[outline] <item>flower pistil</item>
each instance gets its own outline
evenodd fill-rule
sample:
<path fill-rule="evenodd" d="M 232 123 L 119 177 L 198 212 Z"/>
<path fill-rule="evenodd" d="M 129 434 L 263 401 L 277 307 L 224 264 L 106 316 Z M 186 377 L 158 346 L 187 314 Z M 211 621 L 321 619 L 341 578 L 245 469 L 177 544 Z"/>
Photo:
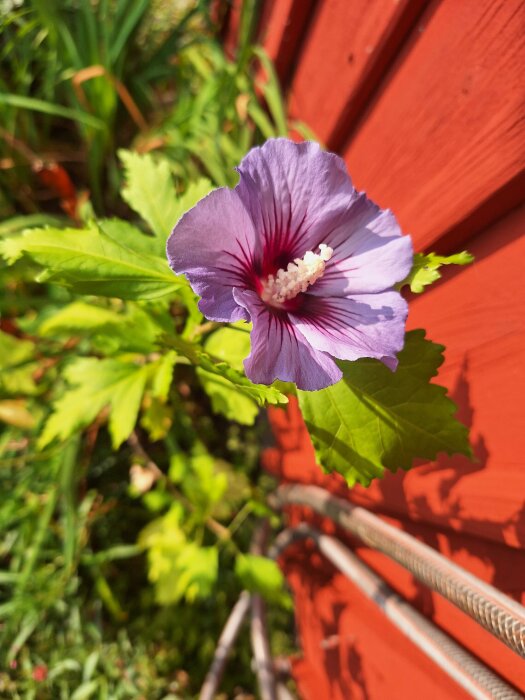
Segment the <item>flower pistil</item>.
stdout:
<path fill-rule="evenodd" d="M 264 302 L 277 307 L 294 298 L 300 293 L 304 293 L 308 287 L 312 285 L 325 273 L 326 262 L 330 260 L 334 250 L 325 244 L 319 244 L 319 254 L 308 250 L 303 257 L 294 259 L 294 261 L 289 263 L 286 269 L 280 268 L 275 274 L 269 274 L 262 284 L 261 297 Z"/>

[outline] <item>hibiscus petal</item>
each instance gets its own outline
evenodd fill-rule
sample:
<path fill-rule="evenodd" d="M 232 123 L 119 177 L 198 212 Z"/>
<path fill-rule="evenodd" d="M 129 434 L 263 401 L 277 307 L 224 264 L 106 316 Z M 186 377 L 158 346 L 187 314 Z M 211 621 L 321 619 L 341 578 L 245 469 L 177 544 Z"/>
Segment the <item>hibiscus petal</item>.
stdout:
<path fill-rule="evenodd" d="M 409 236 L 402 236 L 398 223 L 391 211 L 381 209 L 367 198 L 364 193 L 360 193 L 348 211 L 342 224 L 327 235 L 322 242 L 327 243 L 334 251 L 331 259 L 327 264 L 323 277 L 308 291 L 315 296 L 344 296 L 357 293 L 379 292 L 389 288 L 406 277 L 411 269 L 413 258 L 412 242 Z"/>
<path fill-rule="evenodd" d="M 263 240 L 265 263 L 300 257 L 323 241 L 322 237 L 340 224 L 356 195 L 343 160 L 337 155 L 322 151 L 317 143 L 307 142 L 297 144 L 287 139 L 269 139 L 262 147 L 252 149 L 241 162 L 238 168 L 241 178 L 236 190 L 250 213 L 256 229 Z"/>
<path fill-rule="evenodd" d="M 238 306 L 232 295 L 232 288 L 236 286 L 250 286 L 253 273 L 253 261 L 257 248 L 257 241 L 251 218 L 236 192 L 224 187 L 213 191 L 185 214 L 176 225 L 167 242 L 167 254 L 170 266 L 177 273 L 186 275 L 194 291 L 202 297 L 198 305 L 205 316 L 211 320 L 229 322 L 247 318 L 246 311 Z"/>
<path fill-rule="evenodd" d="M 396 292 L 389 291 L 377 294 L 365 294 L 348 297 L 323 298 L 306 295 L 300 313 L 290 313 L 289 316 L 294 325 L 314 348 L 338 358 L 351 361 L 364 357 L 379 359 L 391 369 L 395 369 L 397 365 L 396 353 L 403 349 L 405 322 L 408 310 L 407 302 Z"/>
<path fill-rule="evenodd" d="M 246 374 L 255 383 L 271 384 L 275 379 L 295 383 L 300 390 L 318 390 L 335 383 L 341 379 L 342 372 L 328 355 L 313 348 L 291 322 L 286 314 L 270 310 L 253 291 L 236 289 L 233 294 L 237 302 L 247 310 L 253 323 L 253 329 L 251 335 L 251 353 L 244 363 Z"/>

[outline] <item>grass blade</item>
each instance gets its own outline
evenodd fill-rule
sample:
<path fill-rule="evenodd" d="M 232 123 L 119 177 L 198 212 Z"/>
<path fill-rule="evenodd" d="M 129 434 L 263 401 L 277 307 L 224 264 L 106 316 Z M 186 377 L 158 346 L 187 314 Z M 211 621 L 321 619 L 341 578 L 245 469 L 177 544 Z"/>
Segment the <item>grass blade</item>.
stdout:
<path fill-rule="evenodd" d="M 89 114 L 83 112 L 35 98 L 28 97 L 12 94 L 0 94 L 0 104 L 4 104 L 13 107 L 21 109 L 25 109 L 72 120 L 98 130 L 105 130 L 106 126 L 102 120 Z"/>

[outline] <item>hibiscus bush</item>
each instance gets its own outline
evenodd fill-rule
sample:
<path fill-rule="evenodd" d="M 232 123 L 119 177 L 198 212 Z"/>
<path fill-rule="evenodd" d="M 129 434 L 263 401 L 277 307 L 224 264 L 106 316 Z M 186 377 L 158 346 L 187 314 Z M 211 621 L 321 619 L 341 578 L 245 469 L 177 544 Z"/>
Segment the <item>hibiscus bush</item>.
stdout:
<path fill-rule="evenodd" d="M 10 661 L 38 624 L 38 590 L 58 585 L 61 596 L 71 584 L 67 569 L 86 562 L 110 614 L 127 618 L 103 573 L 109 563 L 146 553 L 155 602 L 164 606 L 212 600 L 231 575 L 237 580 L 231 591 L 254 587 L 283 609 L 290 608 L 279 569 L 259 557 L 247 554 L 250 527 L 241 526 L 250 515 L 268 515 L 264 479 L 253 480 L 260 429 L 245 441 L 265 405 L 286 405 L 289 395 L 296 393 L 322 469 L 341 472 L 349 484 L 368 484 L 387 470 L 408 469 L 416 458 L 432 459 L 440 452 L 470 454 L 466 428 L 454 418 L 455 407 L 443 388 L 432 381 L 443 358 L 443 347 L 428 340 L 423 330 L 405 333 L 407 304 L 400 292 L 407 286 L 417 293 L 439 276 L 439 265 L 469 262 L 468 253 L 450 257 L 413 255 L 410 237 L 402 235 L 393 215 L 354 191 L 342 160 L 311 143 L 296 144 L 286 139 L 274 139 L 251 151 L 239 165 L 240 181 L 234 189 L 214 187 L 205 177 L 189 183 L 183 193 L 176 190 L 167 160 L 122 150 L 120 156 L 124 172 L 123 198 L 138 216 L 134 221 L 95 217 L 87 207 L 81 226 L 26 226 L 18 220 L 4 226 L 0 254 L 9 267 L 2 271 L 17 279 L 16 292 L 35 294 L 34 280 L 49 289 L 50 300 L 18 319 L 19 334 L 0 332 L 2 375 L 1 417 L 37 449 L 33 457 L 52 484 L 37 522 L 38 544 L 42 547 L 58 501 L 63 498 L 63 527 L 74 536 L 64 541 L 64 554 L 33 580 L 31 562 L 12 560 L 12 582 L 17 584 L 15 627 L 4 627 Z M 129 498 L 141 499 L 152 516 L 132 542 L 99 550 L 92 544 L 98 515 L 97 494 L 87 490 L 75 504 L 83 477 L 81 464 L 107 428 L 108 443 L 93 470 L 102 474 L 122 459 L 122 445 L 131 477 Z M 4 453 L 15 465 L 20 446 L 8 431 Z M 198 644 L 204 659 L 213 651 L 213 641 L 208 649 Z M 8 483 L 22 486 L 14 473 Z M 23 636 L 12 636 L 22 623 Z M 11 527 L 21 515 L 11 513 Z"/>
<path fill-rule="evenodd" d="M 270 603 L 273 653 L 289 653 L 293 647 L 292 604 L 277 565 L 250 549 L 260 519 L 277 531 L 282 523 L 266 502 L 276 483 L 259 468 L 259 453 L 271 440 L 264 408 L 285 405 L 296 395 L 322 470 L 339 472 L 351 488 L 444 452 L 470 454 L 467 429 L 455 419 L 455 405 L 435 380 L 445 350 L 421 330 L 406 332 L 407 292 L 420 293 L 440 276 L 441 265 L 470 263 L 470 255 L 416 254 L 392 215 L 355 190 L 342 160 L 310 140 L 297 144 L 285 138 L 289 128 L 271 64 L 260 50 L 243 45 L 237 64 L 228 61 L 214 41 L 193 41 L 179 28 L 160 38 L 150 66 L 163 89 L 157 94 L 140 91 L 140 75 L 117 61 L 112 69 L 119 81 L 129 77 L 132 99 L 152 110 L 148 126 L 127 125 L 135 147 L 118 150 L 116 86 L 106 74 L 80 74 L 86 91 L 62 84 L 61 97 L 88 120 L 105 119 L 104 139 L 82 130 L 71 142 L 81 146 L 75 179 L 82 188 L 95 181 L 91 197 L 68 181 L 68 200 L 44 212 L 8 174 L 2 178 L 9 214 L 23 214 L 0 222 L 0 482 L 7 499 L 0 503 L 0 647 L 5 671 L 0 674 L 0 691 L 16 697 L 46 697 L 193 697 L 200 687 L 228 613 L 243 589 L 260 592 Z M 42 141 L 28 116 L 37 109 L 33 96 L 18 102 L 10 92 L 0 105 L 34 149 L 44 147 L 64 122 L 47 122 Z M 235 673 L 224 681 L 227 690 L 253 687 L 247 638 L 236 650 Z M 166 41 L 177 53 L 177 99 L 171 101 L 162 51 Z M 138 20 L 148 3 L 101 4 L 98 11 L 135 6 L 138 21 L 128 28 L 134 43 L 143 40 Z M 77 101 L 105 88 L 108 96 L 95 115 Z M 6 158 L 28 156 L 20 140 L 6 140 Z M 254 89 L 253 60 L 263 63 L 269 81 Z M 49 22 L 44 33 L 46 52 L 58 51 Z M 13 33 L 28 18 L 22 13 L 11 18 Z M 50 118 L 70 119 L 70 111 L 48 111 Z M 22 33 L 32 42 L 38 34 L 36 23 Z M 195 14 L 191 8 L 182 14 L 192 23 Z"/>
<path fill-rule="evenodd" d="M 240 164 L 236 188 L 215 188 L 205 177 L 190 182 L 182 193 L 176 189 L 166 160 L 123 150 L 120 154 L 125 182 L 121 195 L 137 216 L 134 221 L 94 217 L 89 207 L 80 226 L 27 226 L 27 219 L 4 224 L 0 249 L 12 291 L 35 296 L 31 309 L 17 319 L 17 332 L 0 332 L 2 377 L 0 415 L 12 428 L 4 434 L 4 454 L 11 466 L 29 459 L 39 461 L 38 472 L 48 483 L 42 510 L 36 485 L 30 486 L 35 499 L 23 506 L 41 513 L 26 535 L 32 556 L 13 557 L 4 584 L 14 586 L 12 625 L 3 626 L 8 662 L 13 661 L 39 622 L 40 591 L 44 591 L 51 609 L 79 582 L 69 574 L 79 566 L 86 566 L 109 613 L 119 621 L 128 617 L 119 600 L 133 582 L 122 580 L 116 593 L 107 583 L 107 568 L 145 553 L 155 604 L 209 606 L 212 600 L 224 604 L 245 587 L 262 592 L 281 611 L 291 610 L 277 566 L 248 552 L 250 535 L 257 517 L 264 516 L 279 525 L 264 501 L 271 481 L 256 473 L 258 448 L 263 437 L 258 417 L 266 405 L 286 406 L 289 396 L 296 393 L 322 469 L 340 472 L 350 484 L 368 484 L 387 470 L 409 469 L 416 458 L 432 459 L 440 452 L 470 454 L 467 429 L 454 418 L 455 406 L 433 379 L 443 358 L 443 347 L 427 339 L 423 330 L 404 332 L 407 309 L 403 287 L 418 293 L 439 276 L 439 265 L 470 262 L 466 252 L 447 258 L 413 254 L 410 238 L 402 234 L 391 212 L 382 210 L 353 188 L 342 160 L 311 142 L 297 144 L 280 137 L 250 151 Z M 149 515 L 125 545 L 109 521 L 99 515 L 109 504 L 84 486 L 122 466 L 130 471 L 129 504 L 141 501 Z M 49 524 L 57 522 L 64 552 L 33 577 L 35 560 L 49 541 Z M 193 644 L 186 634 L 183 644 L 206 662 L 215 643 L 197 631 Z M 13 468 L 5 485 L 22 494 L 25 475 Z M 21 513 L 10 511 L 4 527 L 15 529 Z M 30 457 L 18 454 L 30 445 L 36 449 Z M 49 292 L 43 300 L 34 281 Z M 13 310 L 17 298 L 12 296 L 6 305 Z M 59 501 L 62 517 L 54 520 Z"/>
<path fill-rule="evenodd" d="M 122 195 L 138 213 L 135 221 L 87 218 L 80 227 L 26 227 L 33 219 L 13 219 L 2 228 L 3 329 L 0 333 L 0 351 L 1 489 L 10 499 L 0 509 L 3 566 L 0 641 L 4 663 L 18 679 L 14 687 L 0 677 L 0 688 L 91 689 L 94 694 L 108 687 L 120 697 L 163 697 L 168 687 L 189 696 L 197 690 L 209 665 L 221 627 L 241 590 L 257 588 L 272 602 L 274 648 L 289 651 L 293 642 L 290 627 L 291 604 L 276 565 L 248 552 L 253 531 L 261 516 L 279 524 L 265 503 L 273 482 L 259 472 L 258 449 L 266 429 L 257 419 L 262 404 L 287 400 L 277 388 L 253 385 L 242 373 L 242 356 L 249 341 L 248 334 L 235 328 L 212 329 L 198 309 L 196 297 L 184 280 L 177 280 L 166 263 L 164 227 L 213 187 L 207 178 L 194 181 L 181 196 L 176 191 L 167 161 L 126 151 L 120 153 L 126 183 Z M 237 670 L 226 686 L 251 686 L 249 644 L 243 644 L 234 662 Z M 107 675 L 106 655 L 126 660 L 126 681 Z M 126 630 L 133 643 L 109 632 L 108 625 Z M 46 668 L 43 681 L 33 678 L 34 668 Z M 142 660 L 158 656 L 161 666 L 145 665 Z M 79 613 L 88 626 L 77 627 Z M 217 361 L 224 352 L 229 361 Z M 58 651 L 49 641 L 57 638 Z M 30 239 L 36 246 L 29 254 Z"/>
<path fill-rule="evenodd" d="M 405 285 L 418 292 L 437 277 L 440 264 L 467 263 L 471 258 L 466 252 L 447 258 L 431 255 L 414 257 L 410 237 L 402 234 L 392 212 L 381 210 L 362 193 L 356 193 L 342 160 L 311 142 L 297 144 L 285 139 L 274 139 L 248 153 L 239 166 L 240 181 L 233 190 L 224 187 L 214 190 L 181 218 L 167 242 L 167 255 L 173 271 L 189 280 L 192 290 L 201 297 L 197 308 L 211 321 L 234 324 L 239 334 L 250 329 L 250 353 L 244 361 L 245 374 L 259 390 L 267 386 L 297 394 L 321 467 L 341 473 L 351 487 L 357 481 L 365 486 L 388 470 L 409 469 L 415 458 L 434 459 L 439 452 L 470 454 L 466 428 L 454 419 L 455 406 L 444 389 L 431 382 L 441 364 L 443 347 L 426 340 L 424 330 L 404 334 L 408 306 L 401 293 Z M 262 397 L 265 403 L 284 403 L 283 394 Z M 193 363 L 202 364 L 202 357 L 184 351 Z M 222 346 L 221 360 L 230 359 Z"/>
<path fill-rule="evenodd" d="M 439 452 L 470 454 L 466 428 L 454 418 L 455 407 L 442 388 L 431 381 L 442 361 L 442 347 L 425 338 L 424 330 L 404 334 L 408 307 L 400 291 L 406 285 L 417 291 L 437 277 L 439 264 L 469 262 L 468 253 L 447 258 L 414 256 L 410 238 L 402 234 L 391 211 L 383 211 L 353 187 L 342 160 L 311 142 L 297 144 L 282 138 L 253 149 L 239 165 L 240 181 L 234 189 L 213 187 L 208 179 L 195 180 L 182 195 L 176 193 L 167 164 L 148 155 L 120 152 L 127 178 L 122 197 L 142 218 L 143 226 L 116 219 L 95 219 L 89 216 L 81 228 L 34 227 L 3 237 L 0 253 L 9 265 L 22 263 L 26 272 L 37 267 L 37 280 L 60 285 L 74 295 L 69 303 L 31 320 L 31 327 L 50 344 L 75 335 L 74 352 L 64 353 L 50 413 L 39 422 L 38 446 L 42 449 L 71 437 L 94 422 L 104 409 L 114 450 L 130 437 L 139 423 L 153 441 L 167 437 L 177 408 L 171 386 L 193 366 L 197 383 L 210 398 L 212 410 L 242 424 L 253 424 L 260 407 L 287 404 L 287 394 L 297 394 L 322 467 L 342 473 L 349 483 L 367 484 L 386 470 L 408 469 L 416 458 L 433 459 Z M 18 363 L 18 352 L 25 362 L 37 351 L 29 342 L 4 339 L 18 349 L 7 354 Z M 214 497 L 219 502 L 228 484 L 225 476 Z"/>
<path fill-rule="evenodd" d="M 81 73 L 76 92 L 70 80 L 93 60 L 82 44 L 74 70 L 67 55 L 50 42 L 54 18 L 42 27 L 34 7 L 55 12 L 67 24 L 71 3 L 27 3 L 2 17 L 3 46 L 0 147 L 0 244 L 7 247 L 0 260 L 0 694 L 15 698 L 96 697 L 193 697 L 209 667 L 222 626 L 242 589 L 255 587 L 271 600 L 272 649 L 288 653 L 294 648 L 291 606 L 278 567 L 248 552 L 254 528 L 263 516 L 278 527 L 278 518 L 266 507 L 266 495 L 275 485 L 259 468 L 259 447 L 270 438 L 259 408 L 263 399 L 246 384 L 242 396 L 229 390 L 229 381 L 204 369 L 193 371 L 188 360 L 168 345 L 175 339 L 200 347 L 210 332 L 188 285 L 175 282 L 164 253 L 165 240 L 176 218 L 213 187 L 235 181 L 234 165 L 255 142 L 286 132 L 288 126 L 272 66 L 261 51 L 246 44 L 241 61 L 230 62 L 208 31 L 207 2 L 151 3 L 126 1 L 96 5 L 99 13 L 135 8 L 125 28 L 113 23 L 111 31 L 126 37 L 121 51 L 134 59 L 103 74 Z M 89 243 L 73 277 L 84 268 L 86 288 L 42 276 L 44 266 L 23 251 L 6 250 L 26 236 L 48 233 L 49 255 L 61 267 L 78 254 L 81 240 Z M 247 630 L 232 660 L 236 672 L 223 681 L 226 692 L 254 686 Z M 114 101 L 116 86 L 111 75 L 125 85 L 149 122 L 137 128 L 124 104 L 97 102 L 94 116 L 90 100 L 98 88 Z M 175 26 L 153 17 L 156 27 L 140 25 L 151 15 L 147 6 L 178 17 Z M 255 90 L 255 59 L 265 63 L 270 80 Z M 108 107 L 111 116 L 95 134 L 98 112 Z M 236 345 L 239 338 L 217 335 L 214 343 Z M 156 292 L 147 279 L 155 267 L 160 274 Z M 90 290 L 89 274 L 108 281 Z M 132 270 L 137 289 L 123 291 Z M 117 270 L 108 271 L 120 259 L 123 300 Z M 235 376 L 242 383 L 242 347 Z M 134 137 L 133 150 L 115 152 Z M 158 72 L 145 85 L 144 70 Z M 77 92 L 88 100 L 79 107 Z M 96 32 L 109 30 L 99 22 Z"/>

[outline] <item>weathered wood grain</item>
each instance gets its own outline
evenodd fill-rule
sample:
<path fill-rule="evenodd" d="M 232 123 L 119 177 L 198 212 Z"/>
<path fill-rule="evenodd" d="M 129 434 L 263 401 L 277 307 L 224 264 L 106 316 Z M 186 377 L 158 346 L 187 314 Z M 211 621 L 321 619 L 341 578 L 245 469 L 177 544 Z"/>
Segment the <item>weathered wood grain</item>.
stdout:
<path fill-rule="evenodd" d="M 267 53 L 274 63 L 276 71 L 284 89 L 287 85 L 294 65 L 297 59 L 300 47 L 309 25 L 315 13 L 315 8 L 319 0 L 268 0 L 264 5 L 261 15 L 259 27 L 259 39 Z"/>
<path fill-rule="evenodd" d="M 318 7 L 297 60 L 297 67 L 291 83 L 289 107 L 291 115 L 305 121 L 330 150 L 338 150 L 352 129 L 359 114 L 383 77 L 384 72 L 425 4 L 424 0 L 352 0 L 325 0 Z"/>
<path fill-rule="evenodd" d="M 429 248 L 445 236 L 450 244 L 452 232 L 456 245 L 475 231 L 480 222 L 471 218 L 479 208 L 490 202 L 484 213 L 485 222 L 495 219 L 524 197 L 522 174 L 525 169 L 525 4 L 520 0 L 446 0 L 432 3 L 419 22 L 411 40 L 396 62 L 344 154 L 357 187 L 366 189 L 377 202 L 394 210 L 404 230 L 413 235 L 418 248 Z"/>

